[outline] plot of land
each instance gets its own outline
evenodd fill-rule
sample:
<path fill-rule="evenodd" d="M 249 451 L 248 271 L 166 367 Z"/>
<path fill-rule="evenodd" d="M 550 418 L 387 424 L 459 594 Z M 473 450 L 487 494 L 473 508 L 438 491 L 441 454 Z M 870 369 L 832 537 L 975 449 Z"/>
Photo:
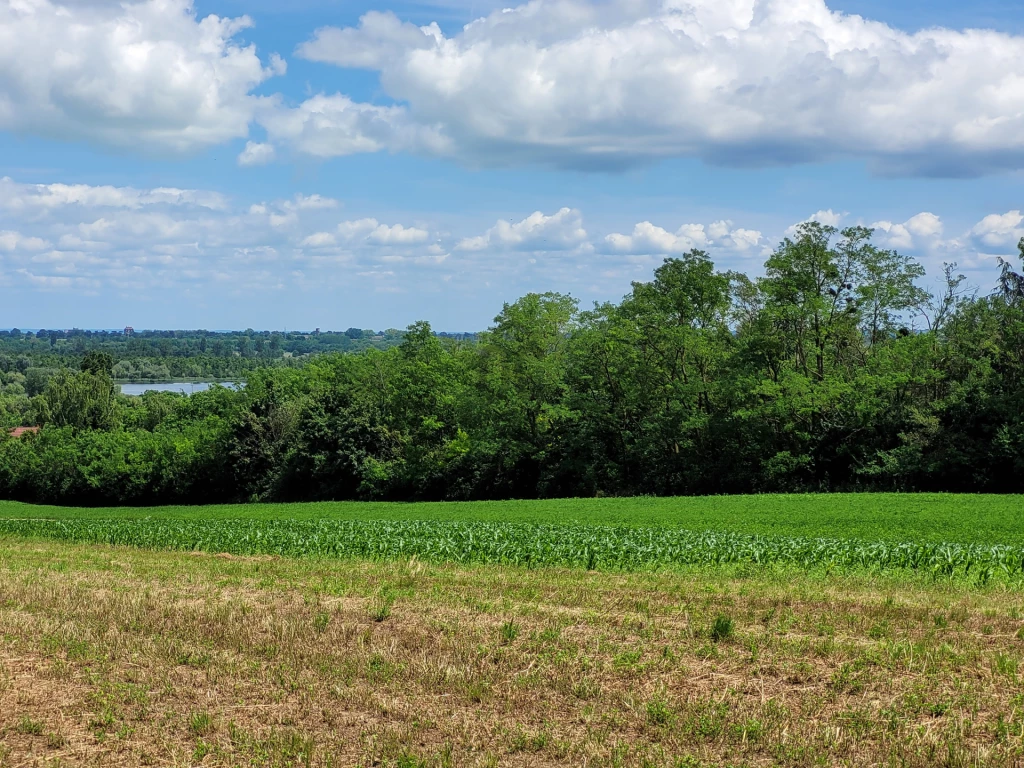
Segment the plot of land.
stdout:
<path fill-rule="evenodd" d="M 637 568 L 570 561 L 571 566 L 444 563 L 443 547 L 426 559 L 397 556 L 395 547 L 366 558 L 350 549 L 323 557 L 323 531 L 334 531 L 336 542 L 366 542 L 418 532 L 425 547 L 446 531 L 470 531 L 469 551 L 494 552 L 493 544 L 472 539 L 479 531 L 543 533 L 543 540 L 515 539 L 522 548 L 575 546 L 573 537 L 598 530 L 624 552 L 673 540 L 692 541 L 800 542 L 826 535 L 840 547 L 918 539 L 928 551 L 955 551 L 936 542 L 959 542 L 960 552 L 1015 551 L 1020 544 L 1020 504 L 1011 497 L 845 496 L 686 500 L 612 500 L 463 505 L 314 505 L 131 510 L 72 510 L 0 504 L 0 767 L 45 765 L 370 766 L 519 766 L 1020 765 L 1024 758 L 1024 592 L 1016 572 L 983 579 L 962 567 L 951 577 L 933 569 L 850 563 L 839 569 L 787 561 L 655 562 L 648 553 Z M 114 546 L 89 539 L 90 531 L 126 537 L 134 546 Z M 242 532 L 251 542 L 229 553 Z M 253 553 L 282 550 L 300 557 Z"/>
<path fill-rule="evenodd" d="M 0 552 L 0 765 L 528 765 L 1013 765 L 1022 758 L 1024 697 L 1020 683 L 1024 597 L 1001 589 L 978 590 L 881 578 L 809 578 L 787 571 L 718 568 L 685 573 L 620 575 L 553 570 L 248 559 L 79 545 L 5 541 Z"/>

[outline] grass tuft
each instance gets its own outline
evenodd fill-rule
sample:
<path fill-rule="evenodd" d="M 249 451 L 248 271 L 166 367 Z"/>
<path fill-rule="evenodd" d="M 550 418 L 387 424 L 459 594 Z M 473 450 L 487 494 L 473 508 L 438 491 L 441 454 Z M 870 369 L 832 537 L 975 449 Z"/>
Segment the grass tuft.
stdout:
<path fill-rule="evenodd" d="M 192 712 L 189 716 L 188 721 L 189 729 L 194 735 L 199 736 L 207 735 L 213 731 L 213 720 L 211 716 L 208 712 L 203 711 L 199 712 Z"/>
<path fill-rule="evenodd" d="M 733 619 L 727 615 L 723 614 L 719 614 L 715 619 L 710 628 L 709 633 L 710 638 L 717 643 L 729 640 L 734 636 L 735 629 Z"/>
<path fill-rule="evenodd" d="M 500 636 L 503 643 L 508 644 L 514 641 L 520 635 L 520 626 L 511 620 L 509 620 L 502 624 L 500 628 Z"/>

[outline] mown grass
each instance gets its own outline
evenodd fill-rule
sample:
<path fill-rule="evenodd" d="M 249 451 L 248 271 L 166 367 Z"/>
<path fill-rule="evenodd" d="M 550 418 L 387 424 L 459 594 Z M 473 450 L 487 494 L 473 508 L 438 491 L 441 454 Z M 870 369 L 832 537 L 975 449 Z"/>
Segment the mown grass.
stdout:
<path fill-rule="evenodd" d="M 13 502 L 0 502 L 0 518 L 105 519 L 129 520 L 147 518 L 209 521 L 234 519 L 283 520 L 494 522 L 618 526 L 668 526 L 697 531 L 707 530 L 773 536 L 844 538 L 872 541 L 945 542 L 1024 545 L 1024 498 L 1017 496 L 929 494 L 812 494 L 679 498 L 578 499 L 449 503 L 384 503 L 328 502 L 322 503 L 133 508 L 74 508 L 27 505 Z"/>
<path fill-rule="evenodd" d="M 0 765 L 411 766 L 801 766 L 1014 766 L 1024 761 L 1024 595 L 998 584 L 980 588 L 904 574 L 810 576 L 793 567 L 725 566 L 630 574 L 553 569 L 220 556 L 53 542 L 0 541 Z"/>

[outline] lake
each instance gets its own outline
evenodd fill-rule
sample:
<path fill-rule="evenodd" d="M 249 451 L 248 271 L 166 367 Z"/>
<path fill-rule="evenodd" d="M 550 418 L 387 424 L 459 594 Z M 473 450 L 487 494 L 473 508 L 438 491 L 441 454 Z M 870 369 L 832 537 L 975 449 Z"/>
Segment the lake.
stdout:
<path fill-rule="evenodd" d="M 232 381 L 221 381 L 219 382 L 161 382 L 139 383 L 123 383 L 118 385 L 122 394 L 133 396 L 141 395 L 146 392 L 172 392 L 190 394 L 207 390 L 215 383 L 231 389 L 236 389 L 245 385 Z"/>

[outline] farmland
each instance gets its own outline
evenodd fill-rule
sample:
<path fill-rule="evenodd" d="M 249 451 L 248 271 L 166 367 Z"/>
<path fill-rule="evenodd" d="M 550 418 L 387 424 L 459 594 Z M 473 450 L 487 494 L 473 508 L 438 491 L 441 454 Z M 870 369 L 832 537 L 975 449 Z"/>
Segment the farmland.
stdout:
<path fill-rule="evenodd" d="M 616 499 L 438 504 L 318 504 L 100 509 L 0 505 L 0 767 L 40 765 L 369 766 L 413 767 L 574 765 L 642 767 L 868 765 L 1018 765 L 1024 756 L 1022 537 L 1021 506 L 1015 497 L 838 495 L 667 499 Z"/>
<path fill-rule="evenodd" d="M 852 569 L 911 570 L 942 576 L 1020 579 L 1024 574 L 1024 513 L 1015 497 L 841 495 L 833 496 L 773 496 L 682 499 L 632 499 L 450 504 L 322 504 L 134 509 L 74 509 L 5 504 L 0 507 L 0 534 L 71 541 L 238 554 L 397 560 L 412 557 L 439 563 L 487 564 L 631 571 L 691 565 L 707 566 L 735 563 Z"/>
<path fill-rule="evenodd" d="M 0 550 L 0 765 L 381 766 L 606 766 L 1017 765 L 1024 749 L 1020 689 L 1024 600 L 1018 591 L 880 574 L 827 576 L 731 566 L 626 574 L 499 566 L 467 566 L 230 556 L 8 539 Z"/>

